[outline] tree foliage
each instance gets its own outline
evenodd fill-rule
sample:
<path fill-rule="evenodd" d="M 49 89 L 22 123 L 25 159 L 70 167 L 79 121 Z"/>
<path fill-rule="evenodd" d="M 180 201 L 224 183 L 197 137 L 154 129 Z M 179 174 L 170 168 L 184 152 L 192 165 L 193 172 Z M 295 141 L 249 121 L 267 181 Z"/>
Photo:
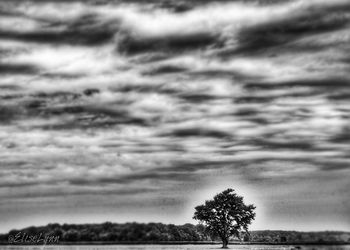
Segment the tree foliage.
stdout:
<path fill-rule="evenodd" d="M 60 242 L 166 242 L 170 241 L 178 242 L 191 241 L 189 242 L 204 241 L 209 241 L 210 237 L 206 232 L 203 225 L 195 225 L 189 224 L 179 225 L 156 223 L 149 223 L 145 224 L 141 223 L 126 223 L 122 224 L 106 222 L 101 224 L 82 224 L 78 225 L 74 224 L 50 224 L 46 226 L 36 227 L 30 227 L 19 230 L 11 230 L 8 234 L 0 235 L 0 243 L 5 242 L 10 235 L 29 235 L 33 236 L 38 234 L 59 236 Z"/>
<path fill-rule="evenodd" d="M 122 224 L 106 222 L 101 224 L 58 224 L 56 223 L 38 227 L 30 227 L 17 230 L 12 230 L 7 234 L 0 234 L 0 244 L 7 244 L 9 235 L 13 236 L 19 233 L 22 235 L 37 235 L 41 233 L 46 236 L 59 236 L 59 243 L 67 242 L 71 242 L 88 244 L 90 242 L 121 244 L 126 243 L 149 243 L 178 242 L 207 242 L 211 240 L 216 241 L 220 239 L 207 231 L 206 227 L 202 224 L 195 225 L 189 224 L 181 225 L 177 225 L 157 223 L 126 223 Z M 350 242 L 350 232 L 307 232 L 285 231 L 272 231 L 266 230 L 264 231 L 252 231 L 249 236 L 244 234 L 246 241 L 258 243 L 274 243 L 279 242 L 284 243 L 296 243 L 300 244 L 305 243 L 317 243 L 321 242 L 331 244 L 346 243 Z"/>
<path fill-rule="evenodd" d="M 253 205 L 245 205 L 243 201 L 243 197 L 239 196 L 235 193 L 233 189 L 226 189 L 226 190 L 218 194 L 211 200 L 205 201 L 205 204 L 195 207 L 195 213 L 193 217 L 194 219 L 198 220 L 207 226 L 208 230 L 216 234 L 220 237 L 223 242 L 223 247 L 227 247 L 229 236 L 235 236 L 239 239 L 242 232 L 248 232 L 248 227 L 254 219 L 255 217 L 254 209 L 257 208 Z"/>

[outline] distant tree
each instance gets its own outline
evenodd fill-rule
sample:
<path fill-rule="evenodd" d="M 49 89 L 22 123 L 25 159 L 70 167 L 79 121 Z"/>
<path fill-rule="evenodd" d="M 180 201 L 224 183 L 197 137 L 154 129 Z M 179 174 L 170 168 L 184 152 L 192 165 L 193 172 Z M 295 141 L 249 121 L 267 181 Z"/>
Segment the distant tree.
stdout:
<path fill-rule="evenodd" d="M 280 238 L 280 242 L 284 243 L 287 242 L 287 237 L 285 236 L 281 236 Z"/>
<path fill-rule="evenodd" d="M 249 233 L 245 233 L 243 237 L 243 241 L 245 242 L 249 242 L 251 239 L 250 234 Z"/>
<path fill-rule="evenodd" d="M 80 233 L 75 229 L 70 229 L 63 235 L 64 241 L 71 242 L 75 242 L 79 240 L 80 238 Z"/>
<path fill-rule="evenodd" d="M 243 197 L 237 195 L 233 189 L 226 189 L 226 190 L 214 196 L 212 200 L 205 201 L 205 204 L 195 207 L 195 212 L 193 218 L 205 224 L 209 230 L 209 231 L 213 232 L 219 236 L 223 243 L 222 248 L 227 248 L 229 237 L 234 235 L 239 238 L 242 232 L 248 232 L 248 225 L 250 225 L 252 221 L 255 217 L 254 209 L 257 208 L 253 205 L 245 205 L 243 201 Z"/>

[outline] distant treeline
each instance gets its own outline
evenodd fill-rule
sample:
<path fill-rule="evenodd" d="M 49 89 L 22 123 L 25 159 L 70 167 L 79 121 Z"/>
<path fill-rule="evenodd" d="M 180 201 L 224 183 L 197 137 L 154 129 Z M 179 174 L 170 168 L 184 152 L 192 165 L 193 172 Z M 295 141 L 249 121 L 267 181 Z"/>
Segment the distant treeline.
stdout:
<path fill-rule="evenodd" d="M 156 223 L 128 223 L 120 224 L 107 222 L 100 224 L 65 224 L 61 225 L 57 223 L 39 227 L 30 227 L 19 230 L 12 230 L 7 234 L 0 235 L 0 242 L 4 243 L 8 242 L 9 237 L 13 237 L 18 234 L 20 237 L 27 236 L 33 236 L 38 235 L 59 237 L 59 242 L 113 242 L 118 243 L 129 242 L 148 242 L 152 243 L 171 242 L 189 242 L 214 241 L 219 240 L 215 236 L 208 233 L 203 225 L 195 225 L 189 224 L 179 225 Z M 350 243 L 350 233 L 346 232 L 307 232 L 285 231 L 269 231 L 253 231 L 248 234 L 243 234 L 240 240 L 244 242 L 285 243 Z M 232 239 L 233 241 L 240 239 Z"/>

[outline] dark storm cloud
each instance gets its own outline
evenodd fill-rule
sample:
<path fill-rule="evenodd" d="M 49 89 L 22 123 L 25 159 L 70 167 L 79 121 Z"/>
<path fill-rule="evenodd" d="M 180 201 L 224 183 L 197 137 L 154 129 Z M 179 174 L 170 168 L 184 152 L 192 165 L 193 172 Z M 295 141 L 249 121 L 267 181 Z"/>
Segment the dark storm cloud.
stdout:
<path fill-rule="evenodd" d="M 350 96 L 350 92 L 346 92 L 346 90 L 343 90 L 345 91 L 341 93 L 337 92 L 339 93 L 330 94 L 329 93 L 328 98 L 333 101 L 344 101 L 349 100 Z"/>
<path fill-rule="evenodd" d="M 221 97 L 215 96 L 215 95 L 195 93 L 184 93 L 178 96 L 180 97 L 186 101 L 192 103 L 196 103 L 207 102 L 211 100 L 215 100 L 223 98 Z"/>
<path fill-rule="evenodd" d="M 95 30 L 90 32 L 85 30 L 81 31 L 77 29 L 72 28 L 71 30 L 59 32 L 50 31 L 44 32 L 46 31 L 38 32 L 17 32 L 2 30 L 0 30 L 0 38 L 7 39 L 11 39 L 31 42 L 50 43 L 58 43 L 79 44 L 94 45 L 102 43 L 107 41 L 113 37 L 113 33 L 106 31 L 97 31 Z M 100 28 L 103 29 L 103 27 Z"/>
<path fill-rule="evenodd" d="M 304 79 L 306 80 L 299 79 L 295 81 L 281 82 L 277 83 L 270 83 L 266 82 L 258 83 L 247 83 L 244 87 L 249 90 L 269 90 L 289 88 L 302 87 L 309 87 L 319 89 L 322 91 L 326 90 L 330 90 L 337 91 L 340 89 L 346 89 L 348 88 L 350 84 L 350 80 L 344 77 L 345 78 L 337 78 L 315 79 Z"/>
<path fill-rule="evenodd" d="M 0 85 L 0 89 L 3 90 L 16 90 L 20 89 L 20 87 L 16 85 L 11 85 L 13 84 L 9 85 L 11 84 L 7 85 Z"/>
<path fill-rule="evenodd" d="M 0 73 L 3 74 L 36 74 L 39 72 L 38 68 L 33 65 L 27 64 L 10 64 L 0 63 Z"/>
<path fill-rule="evenodd" d="M 271 102 L 274 100 L 270 97 L 264 96 L 253 96 L 249 95 L 247 96 L 237 97 L 235 100 L 235 102 L 240 103 L 266 103 Z"/>
<path fill-rule="evenodd" d="M 322 162 L 322 166 L 323 165 L 321 168 L 322 171 L 340 171 L 340 172 L 344 171 L 346 172 L 349 168 L 350 163 L 350 159 L 346 160 L 340 160 L 335 159 L 334 161 Z"/>
<path fill-rule="evenodd" d="M 116 27 L 102 21 L 95 15 L 86 14 L 78 17 L 69 22 L 64 22 L 53 19 L 42 20 L 34 17 L 27 17 L 27 19 L 37 22 L 40 28 L 33 30 L 23 31 L 19 30 L 3 29 L 0 28 L 0 38 L 18 40 L 26 42 L 48 43 L 67 44 L 74 44 L 97 45 L 104 43 L 113 38 L 116 31 Z"/>
<path fill-rule="evenodd" d="M 264 148 L 275 149 L 282 149 L 301 150 L 308 150 L 312 151 L 313 149 L 313 144 L 308 141 L 304 141 L 298 140 L 293 142 L 292 140 L 278 141 L 269 140 L 268 138 L 264 139 L 258 139 L 253 143 L 256 145 L 258 145 Z"/>
<path fill-rule="evenodd" d="M 162 65 L 164 66 L 160 66 L 147 72 L 144 73 L 146 74 L 153 75 L 162 74 L 166 74 L 177 73 L 186 72 L 188 69 L 184 67 L 182 67 L 178 65 Z"/>
<path fill-rule="evenodd" d="M 264 52 L 266 49 L 292 43 L 292 42 L 305 36 L 329 31 L 333 31 L 347 26 L 349 21 L 349 4 L 345 3 L 334 6 L 330 5 L 321 6 L 315 9 L 311 8 L 306 8 L 297 14 L 267 21 L 260 24 L 245 27 L 238 32 L 237 37 L 239 43 L 238 47 L 233 49 L 229 47 L 223 50 L 222 55 L 225 57 L 229 55 L 230 51 L 236 53 L 246 53 L 260 51 Z M 222 35 L 219 31 L 208 30 L 207 33 L 194 33 L 186 35 L 182 35 L 181 33 L 169 36 L 141 37 L 133 36 L 129 33 L 125 33 L 119 43 L 119 49 L 123 52 L 134 53 L 165 50 L 169 51 L 181 51 L 189 49 L 196 49 L 211 45 L 218 48 L 225 48 L 226 44 L 230 44 L 231 37 L 219 36 Z M 292 49 L 287 47 L 287 52 Z M 301 49 L 299 45 L 298 49 Z"/>
<path fill-rule="evenodd" d="M 233 136 L 230 133 L 223 131 L 212 129 L 196 127 L 192 128 L 188 127 L 190 128 L 175 129 L 175 130 L 168 133 L 161 134 L 164 136 L 186 137 L 205 137 L 224 138 L 229 138 Z"/>
<path fill-rule="evenodd" d="M 10 123 L 15 119 L 16 119 L 21 111 L 20 110 L 19 111 L 17 107 L 8 105 L 0 105 L 0 123 Z"/>
<path fill-rule="evenodd" d="M 3 187 L 10 188 L 19 188 L 23 187 L 26 188 L 32 186 L 38 185 L 37 183 L 33 182 L 29 182 L 13 183 L 7 183 L 5 182 L 0 184 L 0 188 L 5 188 Z"/>
<path fill-rule="evenodd" d="M 350 142 L 350 127 L 344 127 L 340 132 L 334 135 L 330 138 L 330 141 L 334 143 L 346 143 Z"/>
<path fill-rule="evenodd" d="M 119 41 L 119 45 L 118 49 L 123 53 L 133 54 L 138 53 L 143 53 L 151 51 L 162 51 L 183 52 L 187 50 L 199 49 L 212 44 L 216 41 L 217 38 L 215 34 L 206 34 L 196 33 L 198 34 L 183 35 L 182 34 L 162 37 L 157 38 L 157 37 L 150 38 L 148 39 L 144 37 L 134 37 L 129 34 L 124 34 Z"/>
<path fill-rule="evenodd" d="M 102 105 L 96 106 L 89 103 L 88 99 L 99 93 L 98 89 L 91 89 L 88 88 L 82 91 L 82 93 L 61 91 L 48 93 L 44 92 L 39 92 L 28 95 L 8 94 L 4 95 L 0 95 L 0 99 L 7 100 L 13 99 L 18 102 L 17 105 L 0 105 L 1 115 L 0 113 L 1 122 L 12 122 L 18 119 L 43 118 L 48 118 L 63 117 L 73 115 L 75 119 L 62 119 L 53 124 L 40 126 L 38 126 L 44 129 L 69 129 L 89 127 L 96 127 L 111 126 L 121 124 L 132 124 L 144 126 L 150 125 L 148 119 L 136 116 L 127 110 L 125 105 L 116 105 L 110 106 Z"/>
<path fill-rule="evenodd" d="M 260 26 L 256 26 L 248 29 L 244 29 L 239 36 L 240 47 L 236 50 L 241 53 L 247 53 L 260 51 L 264 52 L 267 48 L 275 47 L 290 43 L 297 39 L 302 37 L 307 34 L 308 35 L 320 32 L 326 32 L 328 31 L 342 28 L 349 24 L 349 18 L 339 17 L 339 14 L 335 14 L 334 20 L 328 18 L 325 20 L 319 20 L 315 17 L 308 15 L 305 17 L 294 19 L 282 22 L 278 22 L 271 24 L 264 24 Z M 286 47 L 287 51 L 290 51 L 290 48 Z M 300 46 L 296 49 L 301 50 Z M 315 49 L 313 46 L 311 49 Z"/>
<path fill-rule="evenodd" d="M 32 97 L 36 99 L 40 99 L 44 100 L 47 99 L 48 101 L 54 99 L 59 99 L 63 101 L 65 101 L 69 100 L 73 101 L 81 97 L 82 94 L 81 93 L 77 93 L 65 91 L 58 91 L 56 92 L 48 92 L 50 93 L 44 92 L 40 92 L 31 94 Z"/>
<path fill-rule="evenodd" d="M 268 49 L 276 47 L 279 54 L 285 47 L 285 52 L 290 52 L 293 47 L 293 41 L 294 41 L 303 37 L 325 32 L 337 30 L 348 26 L 350 19 L 349 10 L 350 12 L 350 6 L 347 2 L 333 7 L 332 5 L 313 8 L 308 8 L 294 15 L 285 17 L 285 19 L 280 20 L 271 20 L 265 23 L 260 24 L 242 29 L 238 34 L 239 47 L 232 50 L 233 53 L 243 53 L 266 52 Z M 318 47 L 305 45 L 305 47 L 314 50 Z M 223 51 L 222 55 L 226 56 L 230 54 L 229 51 Z M 301 51 L 302 46 L 297 46 L 297 50 Z M 290 46 L 283 47 L 283 45 L 288 45 Z"/>
<path fill-rule="evenodd" d="M 143 93 L 152 93 L 156 92 L 165 93 L 171 93 L 171 91 L 161 87 L 162 86 L 146 85 L 141 84 L 129 85 L 125 84 L 118 87 L 111 86 L 110 90 L 113 92 L 130 93 L 130 92 Z"/>

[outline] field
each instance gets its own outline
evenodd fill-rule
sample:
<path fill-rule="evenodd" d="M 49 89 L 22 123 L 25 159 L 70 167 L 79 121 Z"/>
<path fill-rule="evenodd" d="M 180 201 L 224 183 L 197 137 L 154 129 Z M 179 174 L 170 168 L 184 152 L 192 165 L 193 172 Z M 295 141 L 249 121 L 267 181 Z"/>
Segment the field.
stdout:
<path fill-rule="evenodd" d="M 130 250 L 168 250 L 166 249 L 175 250 L 189 250 L 212 249 L 221 249 L 219 245 L 115 245 L 113 246 L 2 246 L 1 250 Z M 316 245 L 310 246 L 297 246 L 275 245 L 233 245 L 228 248 L 238 250 L 281 250 L 290 250 L 294 249 L 313 250 L 350 250 L 350 245 L 342 246 L 320 246 Z"/>

